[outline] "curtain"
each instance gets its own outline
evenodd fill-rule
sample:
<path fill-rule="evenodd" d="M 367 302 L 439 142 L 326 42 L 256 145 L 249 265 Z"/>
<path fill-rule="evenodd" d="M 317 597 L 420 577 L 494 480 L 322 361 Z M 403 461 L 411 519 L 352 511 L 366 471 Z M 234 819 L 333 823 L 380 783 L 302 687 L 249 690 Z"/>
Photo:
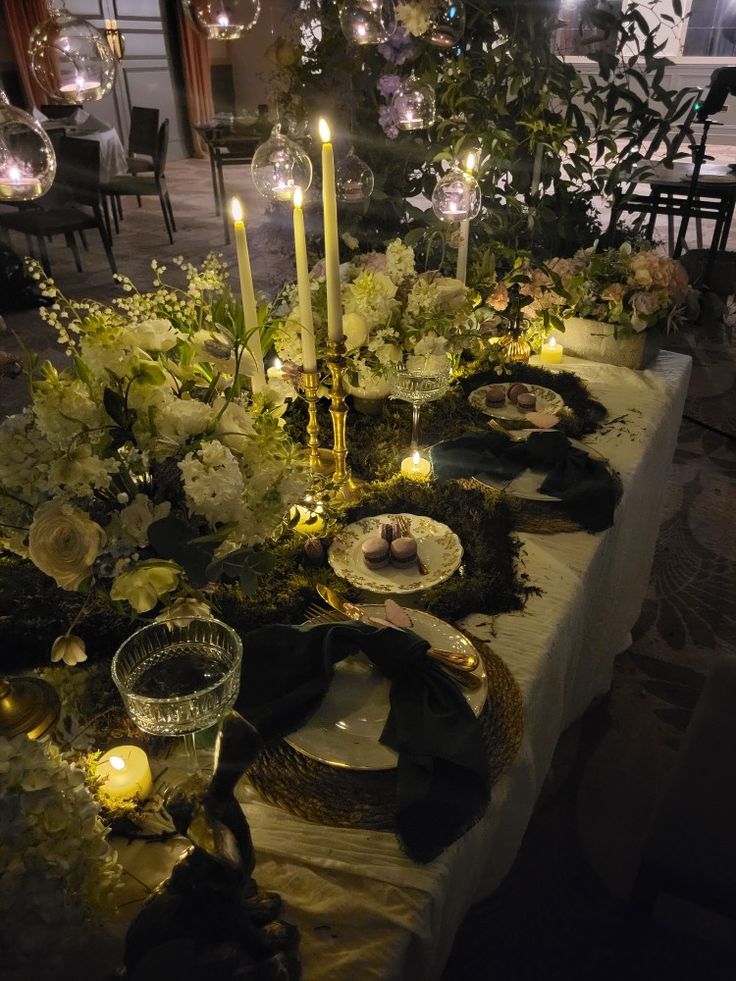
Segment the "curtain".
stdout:
<path fill-rule="evenodd" d="M 194 124 L 207 121 L 212 118 L 214 111 L 207 39 L 197 31 L 184 11 L 183 6 L 179 5 L 180 32 L 187 112 L 192 132 L 195 155 L 199 157 L 207 156 L 205 144 L 194 128 Z"/>
<path fill-rule="evenodd" d="M 49 10 L 46 0 L 4 0 L 4 15 L 8 34 L 14 54 L 17 69 L 29 106 L 45 104 L 50 101 L 49 95 L 42 90 L 33 77 L 29 64 L 28 49 L 31 32 L 36 26 L 49 18 Z"/>

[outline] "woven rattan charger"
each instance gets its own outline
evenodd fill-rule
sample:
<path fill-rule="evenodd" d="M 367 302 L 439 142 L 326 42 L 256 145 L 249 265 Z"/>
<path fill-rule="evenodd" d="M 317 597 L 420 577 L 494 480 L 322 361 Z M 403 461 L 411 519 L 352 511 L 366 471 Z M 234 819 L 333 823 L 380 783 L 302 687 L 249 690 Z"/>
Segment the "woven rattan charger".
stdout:
<path fill-rule="evenodd" d="M 378 830 L 392 830 L 394 826 L 396 770 L 366 771 L 334 767 L 303 755 L 280 739 L 267 745 L 249 769 L 248 778 L 263 799 L 310 821 L 330 825 Z M 487 753 L 491 785 L 495 784 L 514 759 L 520 746 L 523 730 L 523 707 L 521 693 L 507 666 L 487 645 L 468 634 L 483 660 L 488 680 L 488 696 L 479 718 Z"/>

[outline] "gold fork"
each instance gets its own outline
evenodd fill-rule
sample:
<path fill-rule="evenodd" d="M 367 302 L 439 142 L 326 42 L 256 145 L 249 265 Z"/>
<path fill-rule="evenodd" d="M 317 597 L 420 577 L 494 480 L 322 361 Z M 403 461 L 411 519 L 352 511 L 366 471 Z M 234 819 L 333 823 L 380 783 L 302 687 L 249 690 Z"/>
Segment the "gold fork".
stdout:
<path fill-rule="evenodd" d="M 402 535 L 411 537 L 411 523 L 406 515 L 398 515 L 397 519 Z M 418 571 L 419 571 L 420 575 L 427 575 L 429 570 L 426 565 L 422 560 L 417 550 L 416 558 Z"/>
<path fill-rule="evenodd" d="M 478 657 L 474 652 L 466 655 L 458 652 L 429 648 L 427 652 L 430 657 L 439 662 L 450 677 L 462 686 L 474 690 L 478 689 L 483 681 L 472 673 L 479 663 Z M 335 610 L 328 610 L 311 603 L 307 611 L 308 619 L 318 622 L 327 623 L 341 623 L 348 622 L 343 614 Z"/>

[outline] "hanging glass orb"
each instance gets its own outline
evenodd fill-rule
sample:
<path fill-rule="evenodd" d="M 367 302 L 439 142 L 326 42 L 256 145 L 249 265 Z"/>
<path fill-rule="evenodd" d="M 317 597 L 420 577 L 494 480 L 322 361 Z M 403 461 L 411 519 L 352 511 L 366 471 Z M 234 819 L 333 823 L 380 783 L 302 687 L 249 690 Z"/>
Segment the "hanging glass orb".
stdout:
<path fill-rule="evenodd" d="M 312 164 L 310 158 L 300 145 L 282 134 L 280 124 L 275 124 L 268 140 L 256 149 L 251 164 L 252 177 L 256 188 L 261 195 L 269 200 L 280 201 L 291 200 L 295 187 L 300 187 L 304 193 L 312 182 Z"/>
<path fill-rule="evenodd" d="M 0 89 L 0 201 L 16 202 L 33 200 L 45 194 L 53 182 L 56 170 L 56 159 L 52 144 L 44 130 L 34 118 L 16 107 L 10 105 L 4 92 Z"/>
<path fill-rule="evenodd" d="M 349 152 L 336 166 L 336 191 L 338 200 L 345 203 L 360 203 L 368 200 L 371 196 L 374 186 L 374 174 L 370 167 L 354 153 L 352 146 Z"/>
<path fill-rule="evenodd" d="M 186 11 L 190 16 L 196 28 L 209 39 L 218 40 L 236 40 L 253 27 L 257 21 L 261 10 L 261 0 L 182 0 Z"/>
<path fill-rule="evenodd" d="M 427 128 L 435 122 L 435 92 L 431 86 L 418 80 L 412 71 L 408 79 L 403 80 L 394 94 L 391 103 L 392 114 L 397 127 L 402 130 L 415 130 Z"/>
<path fill-rule="evenodd" d="M 480 186 L 474 176 L 458 168 L 453 168 L 441 177 L 436 184 L 432 197 L 432 206 L 435 213 L 440 220 L 448 222 L 458 222 L 474 219 L 478 215 L 481 205 L 481 191 Z"/>
<path fill-rule="evenodd" d="M 338 12 L 341 28 L 347 40 L 360 45 L 385 43 L 395 31 L 397 21 L 393 0 L 345 0 L 340 3 Z"/>
<path fill-rule="evenodd" d="M 116 75 L 116 59 L 103 33 L 86 20 L 72 16 L 63 8 L 54 11 L 51 17 L 33 30 L 29 44 L 29 58 L 31 70 L 41 88 L 55 99 L 71 104 L 85 103 L 100 100 L 112 90 Z"/>
<path fill-rule="evenodd" d="M 466 16 L 464 3 L 459 0 L 455 3 L 450 0 L 440 0 L 432 5 L 430 12 L 430 26 L 422 37 L 434 46 L 445 49 L 452 48 L 462 37 L 465 30 Z"/>

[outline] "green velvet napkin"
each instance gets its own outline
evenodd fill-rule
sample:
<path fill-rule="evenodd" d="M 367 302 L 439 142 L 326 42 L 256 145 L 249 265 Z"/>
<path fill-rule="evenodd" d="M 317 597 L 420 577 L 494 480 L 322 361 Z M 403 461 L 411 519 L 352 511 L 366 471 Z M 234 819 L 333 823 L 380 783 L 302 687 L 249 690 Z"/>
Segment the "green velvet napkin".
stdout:
<path fill-rule="evenodd" d="M 267 737 L 284 735 L 299 727 L 318 705 L 332 679 L 335 663 L 360 649 L 391 681 L 389 713 L 380 741 L 398 752 L 396 819 L 397 831 L 403 850 L 416 861 L 429 862 L 477 821 L 487 806 L 490 793 L 487 759 L 480 726 L 462 693 L 437 662 L 426 655 L 428 644 L 414 633 L 360 623 L 299 625 L 270 625 L 243 636 L 243 661 L 240 693 L 235 708 Z"/>

